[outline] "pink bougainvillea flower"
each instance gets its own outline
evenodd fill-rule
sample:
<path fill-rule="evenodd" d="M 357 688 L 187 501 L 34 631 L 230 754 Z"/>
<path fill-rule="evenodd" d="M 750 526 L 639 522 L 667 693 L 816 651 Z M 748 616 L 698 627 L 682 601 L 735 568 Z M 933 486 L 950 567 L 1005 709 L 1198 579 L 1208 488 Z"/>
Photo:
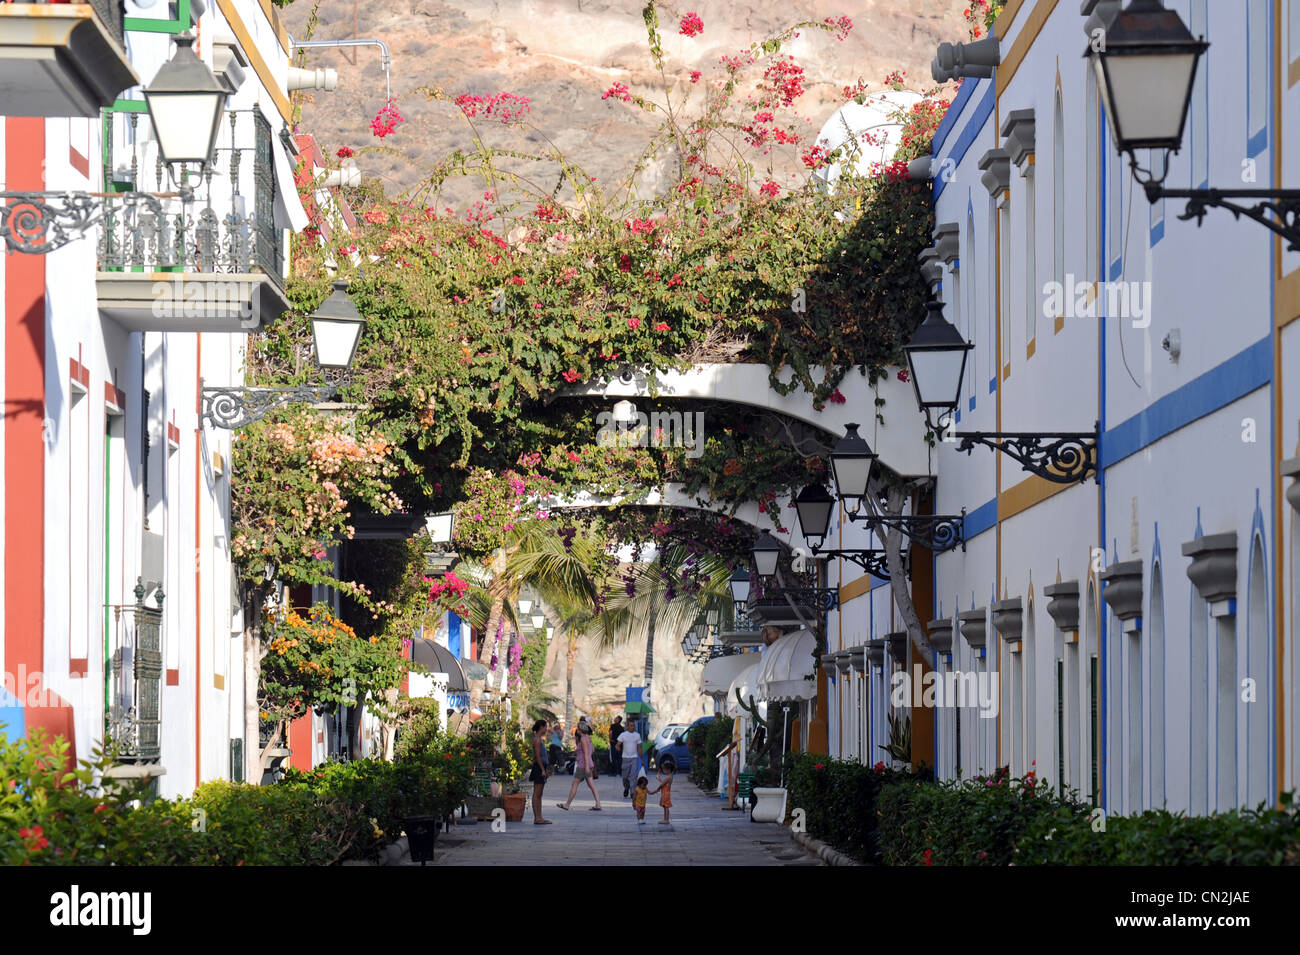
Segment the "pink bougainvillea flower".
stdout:
<path fill-rule="evenodd" d="M 779 185 L 770 180 L 761 186 L 759 190 L 760 194 L 769 197 L 776 197 L 779 193 L 780 189 Z"/>
<path fill-rule="evenodd" d="M 910 372 L 906 369 L 900 369 L 897 373 L 896 377 L 901 382 L 906 383 L 910 381 Z"/>
<path fill-rule="evenodd" d="M 680 20 L 679 30 L 680 34 L 689 37 L 694 37 L 698 35 L 703 31 L 704 25 L 701 18 L 695 12 L 689 12 Z"/>
<path fill-rule="evenodd" d="M 690 75 L 691 83 L 693 84 L 698 83 L 701 77 L 701 71 L 695 70 L 691 70 Z"/>
<path fill-rule="evenodd" d="M 637 330 L 641 324 L 641 319 L 634 317 L 628 319 L 627 323 L 629 328 L 633 330 Z"/>
<path fill-rule="evenodd" d="M 561 374 L 566 382 L 571 383 L 578 381 L 582 377 L 581 374 L 574 369 L 570 369 Z"/>
<path fill-rule="evenodd" d="M 464 93 L 453 100 L 467 118 L 474 118 L 480 115 L 493 119 L 505 125 L 520 125 L 531 111 L 531 103 L 529 98 L 503 91 L 489 96 L 476 96 Z"/>
<path fill-rule="evenodd" d="M 629 255 L 625 254 L 620 256 L 619 265 L 619 270 L 622 272 L 630 272 L 631 268 L 631 260 Z"/>
<path fill-rule="evenodd" d="M 837 404 L 844 404 L 847 400 L 837 388 L 828 396 L 830 401 Z"/>
<path fill-rule="evenodd" d="M 659 322 L 654 327 L 655 331 L 660 332 L 665 332 L 669 331 L 669 325 L 663 322 Z"/>
<path fill-rule="evenodd" d="M 624 83 L 616 82 L 601 96 L 602 100 L 612 98 L 618 99 L 627 102 L 632 102 L 632 96 L 628 87 Z"/>
<path fill-rule="evenodd" d="M 336 151 L 336 157 L 340 159 L 355 157 L 355 152 L 351 147 L 343 146 Z"/>

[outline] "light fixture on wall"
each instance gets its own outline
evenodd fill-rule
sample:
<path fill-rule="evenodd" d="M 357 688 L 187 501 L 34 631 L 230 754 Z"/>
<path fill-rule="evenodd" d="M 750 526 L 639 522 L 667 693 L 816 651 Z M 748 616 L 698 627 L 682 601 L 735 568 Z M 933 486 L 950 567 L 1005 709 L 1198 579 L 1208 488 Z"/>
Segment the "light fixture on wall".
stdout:
<path fill-rule="evenodd" d="M 963 339 L 959 331 L 944 318 L 942 302 L 932 300 L 927 303 L 927 315 L 904 348 L 918 406 L 931 430 L 953 445 L 958 452 L 970 453 L 977 444 L 1006 454 L 1018 461 L 1024 469 L 1054 483 L 1081 483 L 1097 473 L 1098 426 L 1091 432 L 958 432 L 953 429 L 969 353 L 974 346 Z"/>
<path fill-rule="evenodd" d="M 1132 0 L 1124 10 L 1117 10 L 1084 54 L 1093 67 L 1116 150 L 1129 156 L 1131 172 L 1151 203 L 1164 199 L 1182 199 L 1188 201 L 1181 219 L 1195 219 L 1200 226 L 1209 207 L 1223 208 L 1256 221 L 1285 239 L 1290 251 L 1300 251 L 1300 189 L 1166 189 L 1162 186 L 1168 172 L 1169 154 L 1180 149 L 1199 62 L 1210 44 L 1193 36 L 1176 11 L 1166 9 L 1159 0 Z M 1136 153 L 1140 148 L 1160 152 L 1160 170 L 1141 168 Z"/>
<path fill-rule="evenodd" d="M 234 430 L 260 420 L 277 408 L 296 402 L 319 403 L 333 398 L 345 381 L 366 323 L 347 293 L 348 283 L 335 280 L 332 293 L 310 317 L 314 350 L 319 368 L 336 379 L 333 383 L 285 388 L 243 387 L 202 387 L 202 420 L 207 420 L 213 427 Z"/>

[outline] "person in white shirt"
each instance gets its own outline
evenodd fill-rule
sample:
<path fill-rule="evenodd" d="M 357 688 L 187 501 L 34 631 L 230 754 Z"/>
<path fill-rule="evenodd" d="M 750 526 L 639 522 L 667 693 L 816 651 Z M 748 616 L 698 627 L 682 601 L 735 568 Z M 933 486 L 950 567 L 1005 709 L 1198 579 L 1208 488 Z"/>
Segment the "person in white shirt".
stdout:
<path fill-rule="evenodd" d="M 640 762 L 642 736 L 633 728 L 633 724 L 629 722 L 626 729 L 618 738 L 617 742 L 621 758 L 621 773 L 624 789 L 623 797 L 627 798 L 638 777 Z"/>

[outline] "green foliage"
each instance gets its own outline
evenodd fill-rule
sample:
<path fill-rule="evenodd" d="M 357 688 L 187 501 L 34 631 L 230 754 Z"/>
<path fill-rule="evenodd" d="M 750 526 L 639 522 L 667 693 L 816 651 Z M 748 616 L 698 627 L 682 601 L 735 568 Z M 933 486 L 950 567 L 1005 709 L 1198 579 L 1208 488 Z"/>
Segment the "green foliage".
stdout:
<path fill-rule="evenodd" d="M 1092 806 L 1071 793 L 1061 797 L 1033 773 L 1016 779 L 1003 772 L 987 777 L 936 782 L 931 774 L 904 772 L 805 754 L 792 759 L 788 776 L 789 806 L 804 809 L 807 833 L 862 861 L 890 865 L 1078 865 L 1103 866 L 1268 865 L 1300 865 L 1300 815 L 1295 811 L 1291 794 L 1283 795 L 1282 808 L 1259 807 L 1193 817 L 1153 809 L 1133 816 L 1107 816 L 1103 830 Z"/>
<path fill-rule="evenodd" d="M 394 748 L 395 759 L 400 760 L 422 756 L 441 739 L 441 720 L 437 700 L 407 700 L 407 710 L 399 727 L 397 739 Z"/>
<path fill-rule="evenodd" d="M 318 603 L 304 616 L 295 611 L 282 612 L 267 622 L 268 652 L 262 661 L 259 700 L 262 710 L 278 719 L 293 719 L 305 713 L 309 707 L 325 709 L 338 705 L 356 705 L 361 702 L 382 711 L 386 691 L 399 685 L 408 665 L 401 657 L 401 639 L 395 634 L 383 633 L 364 638 L 332 614 L 328 604 Z"/>
<path fill-rule="evenodd" d="M 705 791 L 711 791 L 717 788 L 719 777 L 719 768 L 716 756 L 731 740 L 734 720 L 730 717 L 719 716 L 709 723 L 691 730 L 688 736 L 687 743 L 691 759 L 691 767 L 689 778 Z"/>
<path fill-rule="evenodd" d="M 880 831 L 883 824 L 877 809 L 882 792 L 889 784 L 908 783 L 917 778 L 911 774 L 885 768 L 884 763 L 877 763 L 874 769 L 855 762 L 840 761 L 816 754 L 799 754 L 791 758 L 787 775 L 788 807 L 804 809 L 808 834 L 861 861 L 877 864 L 881 861 Z"/>

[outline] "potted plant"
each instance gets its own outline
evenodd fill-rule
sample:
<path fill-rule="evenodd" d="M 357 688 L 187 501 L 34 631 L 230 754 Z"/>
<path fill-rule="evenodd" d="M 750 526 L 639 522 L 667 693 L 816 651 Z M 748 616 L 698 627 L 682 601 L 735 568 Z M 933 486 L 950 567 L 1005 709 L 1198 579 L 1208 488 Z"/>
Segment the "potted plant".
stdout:
<path fill-rule="evenodd" d="M 520 791 L 519 781 L 527 770 L 530 758 L 519 727 L 517 723 L 512 722 L 506 732 L 504 742 L 495 760 L 496 775 L 503 788 L 502 803 L 505 809 L 505 818 L 507 822 L 519 822 L 523 819 L 527 803 L 527 794 Z"/>
<path fill-rule="evenodd" d="M 465 801 L 466 811 L 478 820 L 492 820 L 494 811 L 503 805 L 498 786 L 497 749 L 503 728 L 494 711 L 490 710 L 474 724 L 466 739 L 466 747 L 473 763 L 470 792 Z"/>
<path fill-rule="evenodd" d="M 891 756 L 892 768 L 910 771 L 911 767 L 911 728 L 910 717 L 904 717 L 900 719 L 891 714 L 887 717 L 890 732 L 888 744 L 878 744 L 881 749 Z"/>

